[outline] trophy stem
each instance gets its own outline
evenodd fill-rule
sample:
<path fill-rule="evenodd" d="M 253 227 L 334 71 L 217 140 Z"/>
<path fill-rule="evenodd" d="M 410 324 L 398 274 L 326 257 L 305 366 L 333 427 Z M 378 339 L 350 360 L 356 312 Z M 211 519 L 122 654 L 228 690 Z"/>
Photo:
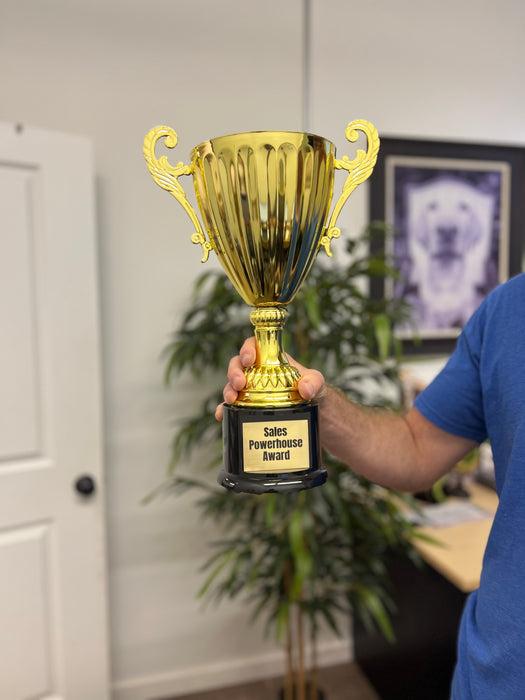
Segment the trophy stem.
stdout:
<path fill-rule="evenodd" d="M 256 360 L 254 364 L 245 370 L 246 378 L 246 386 L 239 394 L 235 405 L 239 406 L 260 407 L 287 407 L 305 403 L 297 389 L 297 383 L 300 377 L 299 371 L 289 363 L 282 347 L 282 332 L 288 313 L 283 306 L 272 305 L 256 307 L 251 312 L 250 319 L 255 328 L 256 350 Z"/>

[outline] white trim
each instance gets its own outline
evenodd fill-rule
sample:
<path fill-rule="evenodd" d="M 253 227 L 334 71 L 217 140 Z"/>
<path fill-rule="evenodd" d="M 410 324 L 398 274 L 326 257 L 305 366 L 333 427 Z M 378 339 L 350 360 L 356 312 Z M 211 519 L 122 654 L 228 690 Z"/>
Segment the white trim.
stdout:
<path fill-rule="evenodd" d="M 147 700 L 180 695 L 238 684 L 275 676 L 284 671 L 284 652 L 280 650 L 239 660 L 227 660 L 204 666 L 196 666 L 158 674 L 132 678 L 115 682 L 112 688 L 112 700 Z M 319 645 L 318 656 L 319 666 L 329 666 L 352 661 L 350 640 L 346 639 L 325 642 Z"/>

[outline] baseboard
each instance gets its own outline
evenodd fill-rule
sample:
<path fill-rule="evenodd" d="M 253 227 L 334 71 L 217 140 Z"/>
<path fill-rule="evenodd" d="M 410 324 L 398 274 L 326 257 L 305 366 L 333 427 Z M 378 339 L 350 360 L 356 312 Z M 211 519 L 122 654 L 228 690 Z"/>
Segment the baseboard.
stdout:
<path fill-rule="evenodd" d="M 115 682 L 112 689 L 113 700 L 154 700 L 227 686 L 271 677 L 284 672 L 284 653 L 280 650 L 245 659 L 209 664 L 205 666 L 194 666 L 181 670 L 148 676 L 138 677 Z M 348 639 L 320 643 L 318 651 L 318 666 L 330 666 L 351 661 L 351 645 Z"/>

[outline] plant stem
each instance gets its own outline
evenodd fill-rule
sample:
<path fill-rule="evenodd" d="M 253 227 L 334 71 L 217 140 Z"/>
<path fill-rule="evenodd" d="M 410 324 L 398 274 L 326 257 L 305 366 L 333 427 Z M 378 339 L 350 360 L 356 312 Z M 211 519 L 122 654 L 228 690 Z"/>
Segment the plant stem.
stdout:
<path fill-rule="evenodd" d="M 286 671 L 284 691 L 284 700 L 294 700 L 293 693 L 293 682 L 294 678 L 293 667 L 293 654 L 292 633 L 290 616 L 289 615 L 286 626 Z"/>
<path fill-rule="evenodd" d="M 294 671 L 293 648 L 291 610 L 289 606 L 287 613 L 286 628 L 286 672 L 284 694 L 284 700 L 294 700 Z M 288 600 L 291 586 L 291 571 L 290 562 L 287 561 L 284 568 L 284 583 L 285 594 Z"/>
<path fill-rule="evenodd" d="M 317 634 L 316 627 L 312 624 L 310 637 L 311 643 L 311 662 L 309 678 L 309 700 L 317 700 L 318 682 L 318 669 L 317 646 Z"/>
<path fill-rule="evenodd" d="M 305 672 L 304 663 L 304 642 L 303 619 L 303 613 L 299 604 L 297 607 L 297 643 L 298 653 L 297 676 L 297 700 L 306 700 Z"/>

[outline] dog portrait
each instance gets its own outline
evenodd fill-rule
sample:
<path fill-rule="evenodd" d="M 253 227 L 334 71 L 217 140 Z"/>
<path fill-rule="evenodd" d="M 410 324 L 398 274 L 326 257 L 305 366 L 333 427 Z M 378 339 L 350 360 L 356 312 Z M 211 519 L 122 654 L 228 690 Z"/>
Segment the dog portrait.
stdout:
<path fill-rule="evenodd" d="M 396 167 L 395 172 L 396 192 L 394 217 L 397 234 L 393 241 L 393 260 L 401 276 L 394 288 L 394 296 L 406 298 L 412 309 L 411 325 L 422 335 L 457 334 L 487 294 L 499 281 L 499 240 L 501 205 L 501 173 L 493 172 L 443 170 L 432 168 Z"/>
<path fill-rule="evenodd" d="M 432 330 L 462 327 L 485 296 L 488 284 L 491 247 L 491 236 L 495 202 L 491 195 L 477 191 L 471 184 L 448 177 L 442 177 L 420 186 L 409 188 L 406 193 L 408 214 L 407 228 L 408 248 L 411 264 L 411 275 L 410 284 L 415 287 L 415 322 L 420 330 Z"/>
<path fill-rule="evenodd" d="M 371 276 L 369 281 L 371 297 L 393 301 L 393 307 L 402 311 L 406 308 L 401 302 L 409 302 L 406 320 L 396 322 L 393 330 L 404 354 L 447 354 L 453 351 L 457 338 L 470 316 L 494 287 L 521 271 L 525 262 L 525 147 L 498 144 L 390 137 L 382 136 L 379 155 L 369 186 L 369 217 L 371 224 L 370 248 L 374 253 L 384 254 L 395 274 L 382 279 Z"/>

